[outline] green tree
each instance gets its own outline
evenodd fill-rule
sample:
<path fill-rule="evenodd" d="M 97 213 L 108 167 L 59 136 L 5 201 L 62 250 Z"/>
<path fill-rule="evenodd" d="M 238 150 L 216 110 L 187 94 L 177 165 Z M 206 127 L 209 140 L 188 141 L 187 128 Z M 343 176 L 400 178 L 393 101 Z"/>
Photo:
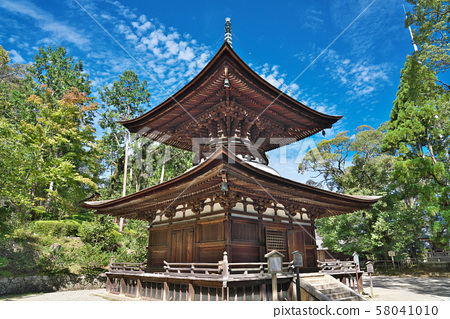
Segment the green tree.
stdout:
<path fill-rule="evenodd" d="M 355 195 L 382 195 L 383 199 L 374 205 L 372 209 L 366 212 L 359 212 L 320 219 L 316 221 L 318 232 L 323 238 L 323 242 L 331 251 L 351 254 L 356 251 L 362 254 L 383 258 L 387 255 L 389 249 L 414 255 L 419 247 L 415 243 L 420 233 L 422 222 L 414 216 L 404 214 L 399 208 L 400 204 L 394 200 L 397 190 L 389 189 L 389 182 L 395 161 L 394 157 L 383 153 L 381 149 L 382 142 L 388 125 L 384 124 L 375 130 L 367 126 L 362 126 L 357 129 L 357 133 L 354 139 L 350 139 L 347 132 L 340 133 L 334 138 L 320 142 L 317 148 L 309 151 L 305 156 L 299 166 L 299 172 L 311 171 L 316 173 L 327 181 L 325 185 L 331 185 L 340 192 Z M 315 184 L 311 180 L 309 184 Z"/>
<path fill-rule="evenodd" d="M 118 122 L 126 118 L 132 118 L 141 115 L 149 105 L 150 99 L 150 94 L 147 88 L 147 82 L 139 79 L 137 75 L 132 70 L 128 70 L 119 76 L 118 80 L 114 81 L 111 87 L 105 86 L 99 92 L 102 105 L 102 111 L 101 118 L 99 122 L 100 126 L 104 131 L 102 139 L 105 149 L 105 157 L 106 165 L 110 167 L 111 173 L 110 179 L 107 181 L 108 187 L 108 192 L 107 197 L 116 196 L 120 193 L 121 188 L 120 177 L 124 174 L 126 129 Z"/>
<path fill-rule="evenodd" d="M 450 2 L 442 0 L 407 0 L 413 7 L 413 11 L 409 13 L 405 24 L 407 26 L 416 26 L 417 28 L 413 31 L 414 37 L 414 42 L 418 45 L 419 49 L 418 60 L 426 63 L 437 72 L 445 70 L 450 67 L 450 51 L 449 47 L 450 35 Z"/>
<path fill-rule="evenodd" d="M 383 143 L 383 149 L 398 157 L 393 172 L 393 187 L 402 188 L 406 207 L 410 211 L 418 211 L 426 214 L 428 226 L 432 233 L 434 241 L 439 242 L 443 245 L 448 246 L 449 236 L 448 230 L 450 219 L 450 163 L 448 151 L 450 147 L 450 111 L 449 94 L 437 83 L 434 71 L 424 64 L 420 63 L 415 55 L 407 58 L 404 69 L 402 70 L 400 84 L 391 114 L 390 127 Z"/>
<path fill-rule="evenodd" d="M 299 172 L 302 173 L 309 171 L 319 174 L 315 177 L 321 177 L 323 181 L 317 182 L 310 180 L 306 183 L 320 187 L 326 187 L 331 190 L 343 191 L 345 186 L 340 180 L 346 169 L 346 162 L 350 155 L 351 147 L 351 141 L 347 134 L 349 132 L 342 132 L 337 134 L 337 136 L 331 140 L 322 140 L 317 146 L 317 148 L 310 150 L 304 157 L 298 168 Z"/>
<path fill-rule="evenodd" d="M 42 48 L 39 48 L 38 54 L 35 55 L 32 70 L 32 74 L 35 79 L 35 82 L 38 86 L 43 85 L 51 90 L 51 95 L 56 99 L 60 99 L 70 90 L 74 87 L 80 92 L 84 93 L 89 97 L 91 90 L 89 76 L 84 70 L 83 62 L 80 60 L 75 60 L 72 56 L 68 55 L 67 51 L 64 47 L 59 46 L 54 49 L 49 45 L 46 49 Z"/>
<path fill-rule="evenodd" d="M 89 125 L 83 124 L 80 120 L 84 114 L 96 108 L 95 104 L 85 105 L 87 99 L 86 95 L 73 88 L 73 90 L 66 93 L 61 100 L 55 101 L 52 97 L 52 90 L 46 89 L 46 94 L 33 95 L 28 99 L 37 109 L 36 124 L 23 122 L 20 128 L 23 136 L 23 144 L 26 145 L 31 155 L 32 167 L 29 168 L 30 172 L 31 190 L 33 198 L 37 188 L 43 185 L 51 185 L 40 195 L 45 195 L 45 213 L 49 213 L 48 199 L 53 198 L 53 217 L 60 218 L 66 214 L 70 215 L 78 210 L 77 203 L 88 193 L 96 189 L 96 176 L 98 172 L 98 152 L 95 137 L 95 130 Z M 43 197 L 38 199 L 42 204 Z"/>

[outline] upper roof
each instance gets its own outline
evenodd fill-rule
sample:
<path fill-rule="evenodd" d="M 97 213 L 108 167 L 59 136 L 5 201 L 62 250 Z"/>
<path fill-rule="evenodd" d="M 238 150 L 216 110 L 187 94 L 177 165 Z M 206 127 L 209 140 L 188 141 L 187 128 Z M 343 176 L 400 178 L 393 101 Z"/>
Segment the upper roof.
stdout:
<path fill-rule="evenodd" d="M 166 144 L 192 151 L 192 138 L 201 137 L 230 137 L 234 136 L 248 139 L 254 144 L 258 141 L 258 148 L 265 152 L 310 136 L 332 126 L 342 116 L 333 116 L 324 114 L 314 110 L 286 94 L 270 84 L 250 68 L 235 52 L 228 43 L 224 42 L 220 49 L 202 71 L 181 89 L 166 100 L 146 113 L 136 118 L 120 122 L 132 133 L 138 133 Z"/>
<path fill-rule="evenodd" d="M 170 180 L 118 199 L 86 202 L 82 205 L 86 208 L 96 209 L 98 213 L 147 220 L 150 212 L 159 211 L 163 213 L 176 207 L 192 201 L 215 197 L 222 193 L 221 189 L 225 174 L 229 195 L 263 199 L 289 207 L 288 211 L 304 211 L 316 218 L 354 212 L 354 211 L 368 209 L 382 197 L 378 196 L 360 196 L 341 194 L 322 189 L 287 179 L 260 169 L 240 159 L 223 146 L 205 161 L 184 173 Z"/>

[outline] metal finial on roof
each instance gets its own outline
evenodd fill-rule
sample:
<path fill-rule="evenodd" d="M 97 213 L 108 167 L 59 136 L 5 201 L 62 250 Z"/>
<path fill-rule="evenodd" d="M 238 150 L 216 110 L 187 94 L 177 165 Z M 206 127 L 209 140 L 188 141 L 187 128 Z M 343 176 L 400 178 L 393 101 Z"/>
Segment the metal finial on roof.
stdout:
<path fill-rule="evenodd" d="M 225 41 L 227 41 L 231 47 L 232 45 L 232 40 L 231 29 L 231 25 L 230 18 L 226 18 L 225 29 L 225 36 L 224 34 Z"/>

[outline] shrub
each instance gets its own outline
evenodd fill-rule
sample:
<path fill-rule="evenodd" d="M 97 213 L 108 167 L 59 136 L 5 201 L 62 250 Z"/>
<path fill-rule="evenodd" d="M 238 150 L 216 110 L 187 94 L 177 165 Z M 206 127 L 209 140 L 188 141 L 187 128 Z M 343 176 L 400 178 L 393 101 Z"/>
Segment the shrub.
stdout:
<path fill-rule="evenodd" d="M 111 255 L 107 252 L 101 250 L 101 247 L 95 246 L 89 244 L 85 244 L 85 245 L 79 248 L 76 252 L 77 257 L 77 262 L 81 267 L 84 273 L 88 273 L 88 274 L 101 272 L 105 270 L 109 264 Z"/>
<path fill-rule="evenodd" d="M 7 267 L 9 265 L 10 261 L 7 259 L 9 258 L 3 257 L 0 256 L 0 268 Z"/>
<path fill-rule="evenodd" d="M 93 246 L 98 247 L 103 251 L 113 252 L 117 249 L 119 240 L 121 236 L 118 231 L 118 227 L 112 222 L 112 218 L 97 218 L 92 222 L 83 222 L 79 229 L 79 235 L 82 240 L 85 244 L 89 244 Z"/>
<path fill-rule="evenodd" d="M 51 273 L 67 271 L 73 261 L 71 253 L 66 251 L 61 245 L 55 243 L 49 247 L 43 250 L 39 258 L 38 264 L 44 272 L 51 272 Z"/>
<path fill-rule="evenodd" d="M 79 229 L 80 225 L 78 222 L 71 220 L 62 220 L 60 221 L 53 220 L 49 221 L 36 221 L 33 226 L 33 230 L 38 233 L 57 237 L 64 236 L 77 236 Z"/>

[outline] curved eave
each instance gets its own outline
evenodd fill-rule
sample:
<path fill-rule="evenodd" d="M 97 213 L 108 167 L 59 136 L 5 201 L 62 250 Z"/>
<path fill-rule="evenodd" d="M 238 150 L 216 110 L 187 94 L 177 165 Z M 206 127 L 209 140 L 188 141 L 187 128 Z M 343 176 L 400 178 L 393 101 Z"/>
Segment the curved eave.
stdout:
<path fill-rule="evenodd" d="M 123 125 L 131 132 L 136 133 L 145 129 L 146 124 L 154 117 L 161 117 L 175 107 L 183 108 L 179 103 L 193 90 L 202 85 L 200 80 L 210 72 L 223 57 L 224 55 L 229 54 L 232 59 L 246 72 L 253 78 L 251 80 L 258 84 L 275 99 L 277 99 L 281 102 L 290 106 L 299 111 L 309 113 L 309 115 L 318 118 L 316 120 L 327 123 L 321 128 L 329 128 L 337 121 L 343 117 L 341 116 L 328 115 L 314 110 L 291 97 L 275 87 L 262 78 L 255 72 L 238 56 L 227 42 L 225 42 L 208 64 L 188 83 L 182 88 L 163 102 L 156 106 L 151 110 L 136 118 L 118 122 Z"/>
<path fill-rule="evenodd" d="M 220 160 L 221 153 L 219 149 L 207 160 L 182 174 L 174 178 L 159 184 L 147 188 L 132 194 L 122 197 L 116 199 L 100 201 L 83 202 L 82 207 L 93 209 L 103 209 L 111 207 L 116 207 L 119 205 L 133 201 L 152 194 L 176 187 L 185 183 L 187 183 L 207 172 L 218 165 L 218 163 L 211 164 Z"/>
<path fill-rule="evenodd" d="M 340 194 L 280 177 L 257 168 L 239 159 L 229 152 L 225 147 L 217 150 L 213 155 L 204 162 L 198 165 L 192 169 L 170 180 L 118 199 L 99 201 L 85 202 L 82 206 L 86 208 L 96 209 L 98 213 L 103 213 L 107 214 L 110 209 L 124 208 L 131 207 L 136 203 L 141 202 L 143 197 L 151 196 L 166 190 L 172 190 L 177 187 L 181 187 L 185 190 L 194 185 L 194 180 L 199 177 L 209 174 L 214 170 L 221 169 L 226 169 L 248 177 L 253 180 L 261 187 L 260 192 L 267 192 L 263 185 L 268 185 L 272 187 L 282 189 L 282 192 L 287 193 L 298 199 L 314 197 L 314 203 L 321 203 L 317 198 L 321 198 L 330 205 L 336 205 L 331 211 L 320 215 L 320 217 L 340 214 L 368 208 L 382 198 L 381 196 L 364 196 Z M 333 204 L 334 200 L 343 205 L 348 205 L 348 207 L 342 207 L 338 209 L 337 205 Z"/>
<path fill-rule="evenodd" d="M 231 160 L 236 162 L 235 168 L 239 169 L 239 166 L 244 167 L 246 171 L 249 171 L 249 176 L 265 180 L 271 182 L 275 184 L 283 185 L 283 187 L 289 187 L 313 194 L 319 194 L 323 196 L 331 199 L 333 198 L 361 204 L 366 205 L 372 205 L 379 201 L 383 196 L 374 196 L 352 195 L 338 193 L 316 187 L 295 181 L 279 176 L 275 175 L 259 169 L 247 163 L 232 155 L 225 151 L 228 157 L 230 155 Z M 243 172 L 242 168 L 240 171 Z"/>

